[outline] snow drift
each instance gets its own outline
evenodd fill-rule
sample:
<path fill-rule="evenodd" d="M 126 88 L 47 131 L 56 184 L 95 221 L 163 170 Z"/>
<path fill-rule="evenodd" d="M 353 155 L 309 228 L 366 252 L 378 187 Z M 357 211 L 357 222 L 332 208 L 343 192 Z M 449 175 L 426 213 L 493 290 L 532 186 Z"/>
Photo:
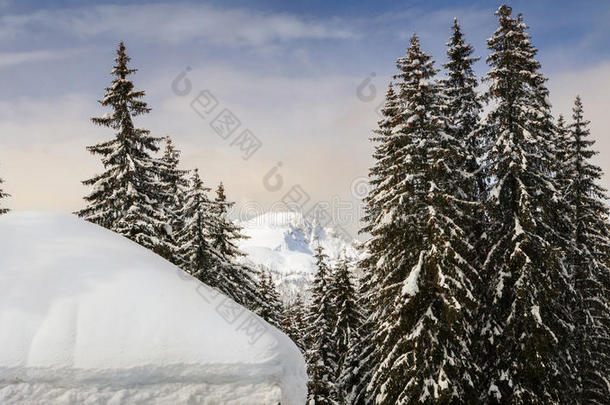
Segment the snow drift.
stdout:
<path fill-rule="evenodd" d="M 55 403 L 260 404 L 302 405 L 306 397 L 306 376 L 304 360 L 296 347 L 285 335 L 239 305 L 187 275 L 161 258 L 123 237 L 69 215 L 18 213 L 0 217 L 0 395 L 0 403 Z"/>

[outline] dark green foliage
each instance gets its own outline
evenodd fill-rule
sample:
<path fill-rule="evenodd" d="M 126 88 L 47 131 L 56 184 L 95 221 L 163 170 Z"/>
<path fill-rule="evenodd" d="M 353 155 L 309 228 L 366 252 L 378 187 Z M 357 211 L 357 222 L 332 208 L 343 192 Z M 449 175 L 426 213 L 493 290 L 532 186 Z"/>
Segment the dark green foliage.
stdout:
<path fill-rule="evenodd" d="M 337 356 L 338 372 L 340 373 L 349 347 L 351 343 L 357 341 L 359 328 L 362 321 L 362 316 L 358 307 L 357 298 L 357 293 L 352 276 L 350 266 L 347 259 L 343 258 L 334 270 L 331 278 L 330 293 L 333 299 L 334 309 L 336 316 L 333 333 Z"/>
<path fill-rule="evenodd" d="M 499 27 L 488 41 L 488 47 L 492 52 L 487 61 L 491 68 L 485 79 L 490 86 L 484 98 L 494 104 L 486 119 L 486 124 L 494 139 L 488 155 L 488 170 L 494 181 L 486 202 L 487 213 L 493 222 L 487 232 L 490 247 L 485 265 L 484 284 L 488 287 L 483 316 L 485 323 L 482 337 L 485 343 L 483 373 L 486 378 L 481 390 L 486 402 L 522 404 L 557 403 L 565 401 L 570 383 L 567 347 L 560 344 L 568 339 L 571 322 L 567 309 L 562 305 L 570 288 L 563 262 L 564 254 L 558 241 L 558 230 L 553 220 L 561 199 L 557 194 L 552 171 L 554 158 L 552 117 L 547 99 L 546 79 L 539 73 L 540 65 L 534 58 L 536 51 L 531 44 L 521 16 L 513 17 L 511 7 L 503 6 L 498 9 Z"/>
<path fill-rule="evenodd" d="M 232 202 L 228 202 L 223 184 L 221 182 L 216 191 L 216 197 L 214 201 L 212 214 L 213 216 L 213 222 L 210 231 L 210 239 L 213 247 L 224 259 L 233 259 L 244 255 L 239 250 L 235 244 L 235 240 L 247 238 L 241 232 L 241 228 L 228 218 L 228 211 L 235 204 Z"/>
<path fill-rule="evenodd" d="M 334 270 L 331 278 L 330 293 L 333 298 L 334 308 L 336 314 L 336 318 L 333 331 L 333 340 L 335 344 L 337 361 L 336 380 L 336 392 L 339 403 L 347 403 L 347 399 L 349 387 L 345 390 L 341 381 L 345 369 L 350 367 L 349 350 L 351 346 L 356 346 L 360 339 L 360 335 L 363 318 L 362 312 L 359 307 L 357 291 L 352 275 L 352 271 L 347 259 L 343 258 L 338 264 Z"/>
<path fill-rule="evenodd" d="M 307 348 L 306 355 L 309 379 L 308 388 L 308 395 L 309 401 L 313 401 L 316 405 L 335 404 L 337 399 L 335 381 L 337 366 L 336 346 L 333 337 L 333 327 L 336 321 L 336 314 L 330 289 L 330 269 L 328 265 L 328 258 L 320 245 L 315 251 L 315 255 L 317 271 L 314 278 L 310 304 L 307 313 L 306 321 L 307 325 L 305 343 Z"/>
<path fill-rule="evenodd" d="M 370 279 L 371 273 L 366 273 L 362 280 L 358 292 L 358 306 L 362 317 L 361 324 L 355 337 L 351 342 L 344 361 L 338 382 L 339 389 L 345 399 L 345 403 L 356 405 L 365 405 L 371 403 L 371 399 L 367 391 L 374 369 L 378 362 L 378 352 L 376 347 L 372 343 L 374 335 L 375 322 L 371 315 L 374 312 L 368 306 L 371 301 L 369 295 L 371 291 Z"/>
<path fill-rule="evenodd" d="M 261 272 L 258 283 L 258 290 L 260 298 L 260 304 L 255 308 L 255 312 L 269 323 L 279 329 L 282 329 L 285 319 L 284 308 L 280 300 L 276 285 L 270 273 L 268 272 Z"/>
<path fill-rule="evenodd" d="M 457 19 L 454 19 L 453 32 L 450 40 L 447 44 L 447 52 L 448 62 L 443 65 L 447 72 L 447 77 L 441 81 L 444 98 L 443 114 L 447 121 L 448 126 L 447 130 L 462 146 L 464 166 L 468 173 L 475 178 L 469 189 L 465 190 L 468 194 L 468 199 L 472 201 L 480 200 L 483 196 L 485 191 L 485 178 L 478 161 L 481 157 L 488 142 L 485 132 L 479 130 L 479 123 L 482 106 L 478 98 L 476 90 L 478 83 L 472 66 L 481 58 L 472 57 L 474 50 L 470 44 L 465 43 L 463 34 Z"/>
<path fill-rule="evenodd" d="M 179 231 L 184 225 L 179 213 L 184 205 L 185 194 L 189 185 L 189 181 L 187 177 L 189 170 L 183 170 L 179 168 L 181 152 L 174 145 L 172 140 L 169 136 L 165 138 L 166 145 L 164 153 L 157 167 L 158 176 L 161 192 L 161 204 L 166 220 L 165 232 L 162 233 L 161 246 L 157 249 L 160 255 L 175 264 L 179 264 L 180 256 L 176 238 Z"/>
<path fill-rule="evenodd" d="M 567 199 L 573 208 L 574 240 L 576 245 L 572 262 L 575 287 L 578 299 L 575 311 L 576 330 L 579 366 L 580 385 L 579 402 L 585 404 L 605 404 L 610 396 L 610 270 L 609 266 L 610 242 L 610 234 L 606 190 L 599 185 L 602 175 L 602 170 L 590 161 L 596 153 L 593 149 L 594 141 L 590 139 L 589 122 L 584 119 L 581 99 L 577 96 L 573 110 L 572 123 L 569 128 L 568 155 L 566 161 L 569 162 L 572 176 Z"/>
<path fill-rule="evenodd" d="M 283 326 L 282 330 L 288 335 L 304 354 L 306 350 L 305 341 L 305 334 L 306 326 L 304 304 L 300 295 L 297 295 L 295 299 L 287 305 L 285 312 L 286 312 L 286 316 L 284 318 Z"/>
<path fill-rule="evenodd" d="M 204 186 L 197 169 L 195 169 L 190 180 L 190 186 L 184 196 L 183 205 L 178 215 L 183 225 L 176 236 L 177 243 L 179 247 L 179 258 L 178 263 L 181 268 L 188 273 L 195 276 L 208 285 L 215 286 L 216 282 L 213 276 L 213 266 L 219 261 L 219 254 L 210 246 L 208 232 L 212 225 L 212 204 L 207 195 L 210 189 Z"/>

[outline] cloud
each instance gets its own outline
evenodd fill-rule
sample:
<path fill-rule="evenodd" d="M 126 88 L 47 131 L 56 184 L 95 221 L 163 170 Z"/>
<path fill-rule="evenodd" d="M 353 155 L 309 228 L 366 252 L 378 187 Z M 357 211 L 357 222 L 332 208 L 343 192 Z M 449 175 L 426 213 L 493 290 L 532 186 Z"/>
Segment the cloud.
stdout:
<path fill-rule="evenodd" d="M 57 31 L 82 37 L 105 36 L 132 37 L 167 43 L 176 43 L 192 40 L 202 40 L 215 45 L 244 46 L 262 46 L 277 42 L 307 39 L 317 40 L 353 38 L 357 35 L 338 20 L 321 21 L 278 13 L 272 14 L 237 8 L 222 8 L 210 5 L 181 3 L 173 4 L 151 4 L 125 5 L 104 5 L 57 10 L 43 10 L 25 15 L 8 15 L 0 19 L 0 38 L 11 38 L 26 33 L 29 29 Z"/>
<path fill-rule="evenodd" d="M 5 67 L 23 64 L 24 63 L 30 63 L 43 61 L 54 60 L 70 57 L 77 54 L 78 50 L 36 50 L 38 51 L 20 52 L 14 52 L 0 53 L 0 69 Z"/>
<path fill-rule="evenodd" d="M 6 188 L 12 196 L 7 202 L 9 206 L 17 209 L 73 211 L 82 204 L 80 200 L 85 190 L 79 182 L 99 169 L 99 163 L 84 150 L 85 146 L 105 135 L 88 122 L 96 103 L 80 93 L 66 96 L 43 100 L 21 97 L 8 102 L 0 102 L 0 176 L 6 180 Z"/>
<path fill-rule="evenodd" d="M 162 104 L 156 109 L 156 124 L 161 133 L 171 133 L 187 152 L 186 160 L 190 166 L 199 166 L 214 179 L 226 178 L 240 193 L 239 197 L 245 200 L 252 199 L 265 203 L 279 200 L 282 193 L 270 193 L 262 187 L 262 176 L 278 162 L 283 162 L 282 171 L 287 187 L 299 183 L 309 191 L 314 199 L 327 199 L 334 194 L 346 196 L 353 178 L 366 173 L 370 152 L 368 138 L 377 118 L 375 109 L 386 89 L 380 89 L 377 100 L 363 103 L 356 95 L 356 89 L 363 79 L 359 76 L 339 75 L 324 75 L 313 77 L 297 77 L 267 76 L 263 73 L 249 72 L 218 66 L 213 68 L 195 69 L 188 74 L 194 88 L 190 95 L 182 97 L 176 96 L 168 90 L 173 77 L 162 79 L 153 87 L 166 89 Z M 218 137 L 210 127 L 213 116 L 204 119 L 191 109 L 190 103 L 203 89 L 208 89 L 219 101 L 218 111 L 229 108 L 241 122 L 242 128 L 249 128 L 263 143 L 263 147 L 249 161 L 243 161 L 238 150 L 228 142 Z M 232 169 L 230 175 L 223 173 L 228 166 Z"/>
<path fill-rule="evenodd" d="M 438 55 L 444 55 L 446 45 L 451 35 L 451 28 L 454 18 L 458 19 L 466 38 L 466 41 L 474 43 L 477 47 L 484 51 L 484 41 L 494 29 L 497 21 L 493 14 L 493 8 L 485 7 L 454 7 L 426 10 L 415 7 L 409 8 L 404 11 L 392 13 L 383 13 L 372 19 L 380 30 L 397 37 L 404 42 L 406 47 L 410 38 L 415 33 L 426 41 L 424 48 L 433 50 Z"/>

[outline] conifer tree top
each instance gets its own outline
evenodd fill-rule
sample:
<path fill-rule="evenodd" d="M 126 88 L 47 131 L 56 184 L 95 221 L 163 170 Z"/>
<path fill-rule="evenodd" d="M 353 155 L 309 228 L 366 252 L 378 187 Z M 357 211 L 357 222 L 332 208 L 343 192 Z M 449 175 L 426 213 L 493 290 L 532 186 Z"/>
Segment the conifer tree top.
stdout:
<path fill-rule="evenodd" d="M 138 70 L 127 67 L 131 59 L 126 53 L 126 48 L 123 42 L 121 42 L 117 51 L 117 55 L 115 59 L 115 64 L 111 73 L 114 77 L 111 86 L 106 88 L 105 96 L 103 100 L 99 101 L 102 106 L 112 106 L 115 111 L 111 114 L 107 114 L 100 118 L 93 118 L 92 121 L 96 124 L 104 126 L 110 126 L 116 129 L 131 125 L 131 116 L 136 116 L 150 112 L 151 110 L 144 101 L 139 100 L 145 96 L 145 91 L 138 91 L 134 90 L 134 84 L 127 78 Z"/>
<path fill-rule="evenodd" d="M 572 110 L 573 111 L 573 115 L 572 116 L 574 120 L 579 122 L 581 125 L 586 126 L 590 124 L 590 121 L 587 121 L 583 119 L 583 104 L 580 95 L 576 95 L 574 103 L 574 106 Z"/>
<path fill-rule="evenodd" d="M 199 174 L 199 170 L 200 169 L 196 168 L 193 171 L 193 175 L 191 176 L 192 188 L 194 190 L 206 192 L 209 191 L 209 188 L 204 188 L 203 186 L 203 182 Z"/>
<path fill-rule="evenodd" d="M 470 44 L 466 44 L 458 21 L 456 17 L 452 29 L 453 34 L 447 44 L 447 54 L 449 61 L 443 66 L 449 70 L 449 76 L 455 76 L 458 74 L 466 75 L 470 77 L 474 78 L 474 73 L 472 70 L 472 64 L 480 59 L 479 57 L 471 57 L 474 50 Z M 460 86 L 472 85 L 472 83 L 452 83 L 455 85 L 462 85 Z M 476 78 L 473 83 L 476 87 Z"/>
<path fill-rule="evenodd" d="M 433 68 L 434 63 L 431 57 L 421 50 L 419 37 L 414 33 L 410 40 L 410 45 L 407 50 L 405 55 L 397 60 L 397 66 L 401 72 L 394 78 L 401 78 L 407 80 L 410 78 L 426 79 L 437 73 L 437 70 Z M 399 82 L 399 86 L 403 83 Z"/>
<path fill-rule="evenodd" d="M 177 160 L 177 154 L 179 154 L 179 152 L 175 147 L 171 138 L 171 137 L 167 136 L 166 135 L 165 140 L 166 145 L 164 153 L 164 159 L 169 162 L 173 162 Z"/>
<path fill-rule="evenodd" d="M 216 200 L 220 202 L 225 202 L 227 199 L 225 192 L 224 186 L 222 182 L 220 182 L 217 188 L 216 193 L 217 195 Z"/>

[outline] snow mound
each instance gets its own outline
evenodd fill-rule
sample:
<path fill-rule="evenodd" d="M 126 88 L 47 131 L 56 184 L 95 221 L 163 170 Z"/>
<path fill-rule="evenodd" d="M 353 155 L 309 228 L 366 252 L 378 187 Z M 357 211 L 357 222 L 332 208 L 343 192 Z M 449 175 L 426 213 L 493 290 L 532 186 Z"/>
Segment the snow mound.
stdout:
<path fill-rule="evenodd" d="M 0 217 L 0 307 L 0 403 L 109 404 L 145 403 L 162 404 L 304 404 L 306 399 L 306 380 L 305 363 L 297 347 L 283 334 L 228 298 L 194 279 L 161 258 L 127 239 L 70 215 L 57 214 L 14 213 Z"/>
<path fill-rule="evenodd" d="M 249 238 L 239 241 L 239 248 L 248 255 L 244 260 L 250 264 L 261 266 L 274 273 L 274 280 L 278 283 L 283 299 L 289 301 L 297 293 L 305 293 L 315 273 L 315 261 L 313 254 L 318 243 L 323 247 L 326 253 L 332 261 L 339 259 L 344 253 L 348 259 L 357 260 L 359 253 L 356 248 L 354 240 L 331 227 L 323 227 L 296 212 L 269 212 L 238 224 L 243 227 L 243 233 Z"/>

